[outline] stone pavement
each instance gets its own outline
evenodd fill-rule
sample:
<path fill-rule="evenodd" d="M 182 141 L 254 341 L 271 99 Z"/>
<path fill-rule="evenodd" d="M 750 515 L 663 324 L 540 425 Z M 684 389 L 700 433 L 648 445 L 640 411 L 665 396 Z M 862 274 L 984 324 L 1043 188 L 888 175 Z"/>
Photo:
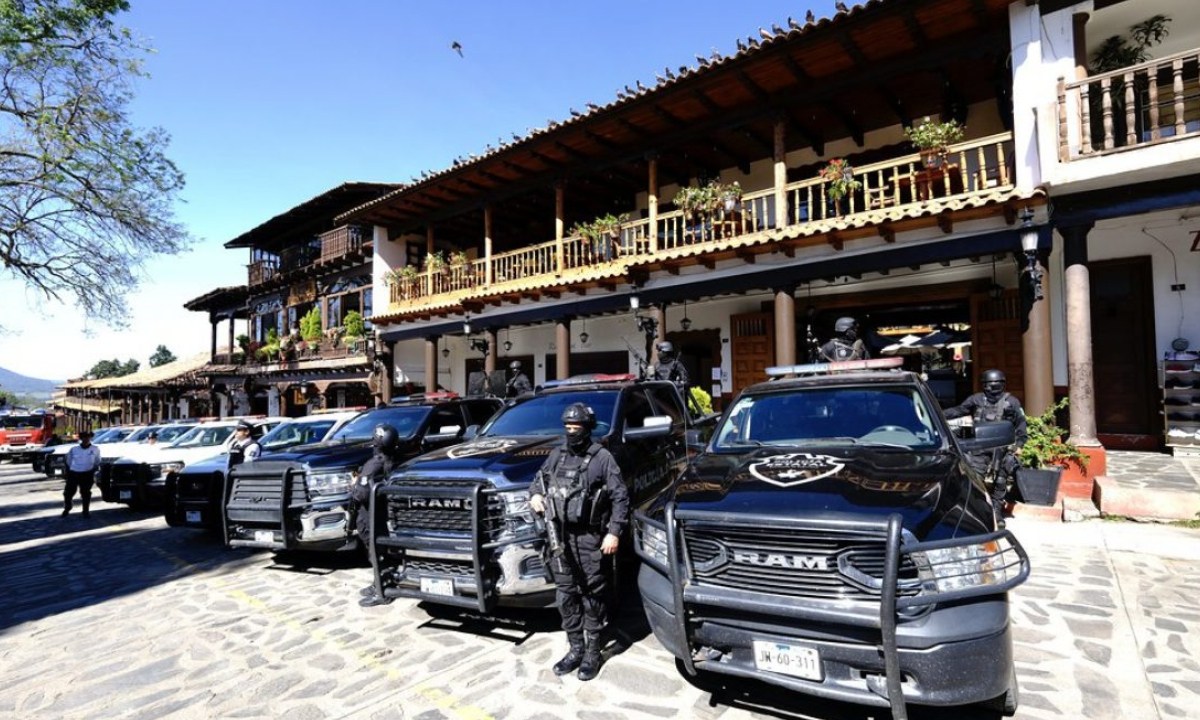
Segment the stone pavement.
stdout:
<path fill-rule="evenodd" d="M 1197 519 L 1200 515 L 1200 455 L 1176 455 L 1148 452 L 1108 451 L 1106 476 L 1096 479 L 1092 499 L 1096 509 L 1106 514 L 1147 519 Z"/>
<path fill-rule="evenodd" d="M 356 558 L 287 557 L 243 550 L 228 551 L 200 532 L 168 528 L 160 518 L 97 502 L 90 518 L 59 518 L 61 480 L 44 480 L 24 467 L 0 464 L 0 718 L 257 718 L 387 720 L 392 718 L 537 720 L 556 718 L 810 718 L 814 720 L 861 720 L 888 717 L 883 711 L 778 694 L 763 686 L 743 682 L 712 693 L 680 676 L 672 660 L 632 613 L 622 620 L 632 646 L 607 660 L 597 681 L 553 677 L 548 667 L 565 648 L 553 611 L 508 616 L 503 624 L 454 615 L 443 618 L 408 600 L 369 610 L 356 605 L 357 591 L 371 574 Z M 1200 717 L 1200 611 L 1200 531 L 1162 525 L 1095 521 L 1067 524 L 1017 517 L 1009 525 L 1031 555 L 1033 578 L 1012 593 L 1016 659 L 1022 702 L 1017 718 L 1116 718 L 1135 720 Z M 948 713 L 911 712 L 910 717 L 985 718 L 986 714 L 962 708 Z"/>

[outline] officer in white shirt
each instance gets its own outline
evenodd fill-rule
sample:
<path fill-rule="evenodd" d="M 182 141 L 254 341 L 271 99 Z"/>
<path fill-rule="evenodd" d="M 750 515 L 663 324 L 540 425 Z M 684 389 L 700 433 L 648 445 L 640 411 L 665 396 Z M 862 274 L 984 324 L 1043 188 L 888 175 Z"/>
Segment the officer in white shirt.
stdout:
<path fill-rule="evenodd" d="M 64 492 L 64 508 L 61 516 L 67 516 L 72 508 L 75 491 L 79 490 L 82 503 L 82 517 L 89 518 L 89 508 L 95 473 L 100 464 L 101 456 L 99 448 L 91 443 L 93 433 L 85 428 L 78 433 L 79 444 L 69 450 L 66 456 L 66 482 Z"/>

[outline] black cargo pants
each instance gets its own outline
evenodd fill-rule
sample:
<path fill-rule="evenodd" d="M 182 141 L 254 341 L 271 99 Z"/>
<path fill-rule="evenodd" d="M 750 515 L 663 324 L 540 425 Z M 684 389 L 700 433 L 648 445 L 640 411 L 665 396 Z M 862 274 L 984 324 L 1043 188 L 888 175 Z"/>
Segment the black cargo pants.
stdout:
<path fill-rule="evenodd" d="M 603 632 L 608 622 L 609 598 L 607 565 L 600 549 L 604 534 L 589 527 L 576 528 L 569 525 L 564 530 L 564 551 L 562 561 L 552 561 L 551 568 L 556 586 L 556 595 L 563 628 L 568 634 L 575 634 L 585 631 L 595 636 Z"/>
<path fill-rule="evenodd" d="M 90 505 L 91 493 L 94 482 L 94 470 L 80 472 L 67 469 L 65 477 L 64 498 L 64 510 L 68 511 L 72 508 L 74 494 L 79 491 L 84 512 L 88 511 Z"/>

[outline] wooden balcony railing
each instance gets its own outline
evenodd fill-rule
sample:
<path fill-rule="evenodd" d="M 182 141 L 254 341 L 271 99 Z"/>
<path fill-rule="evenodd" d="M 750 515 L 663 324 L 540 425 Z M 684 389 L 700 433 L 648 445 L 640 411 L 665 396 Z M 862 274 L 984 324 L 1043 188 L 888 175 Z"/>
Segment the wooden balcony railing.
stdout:
<path fill-rule="evenodd" d="M 407 278 L 398 278 L 390 284 L 390 311 L 430 304 L 436 296 L 448 303 L 462 298 L 453 294 L 469 290 L 471 295 L 510 283 L 538 281 L 552 282 L 568 274 L 583 280 L 594 269 L 598 272 L 617 264 L 623 270 L 641 263 L 660 261 L 663 254 L 690 247 L 701 253 L 706 247 L 738 238 L 768 242 L 776 223 L 774 188 L 745 193 L 739 206 L 703 218 L 689 217 L 677 210 L 657 216 L 657 237 L 652 238 L 650 221 L 644 218 L 624 224 L 618 236 L 590 243 L 579 237 L 569 237 L 492 255 L 490 274 L 486 257 L 461 267 L 448 267 L 434 273 L 424 271 Z M 844 216 L 916 204 L 921 205 L 953 197 L 968 197 L 1014 186 L 1012 133 L 1004 133 L 952 146 L 940 167 L 925 168 L 917 154 L 855 168 L 854 173 L 863 186 L 836 203 L 827 195 L 828 184 L 817 177 L 790 183 L 785 187 L 786 217 L 790 225 L 835 221 Z"/>
<path fill-rule="evenodd" d="M 1200 49 L 1180 53 L 1072 82 L 1058 81 L 1058 134 L 1060 159 L 1067 160 L 1099 155 L 1107 152 L 1151 145 L 1188 136 L 1200 136 Z"/>
<path fill-rule="evenodd" d="M 280 262 L 278 258 L 257 260 L 248 265 L 248 284 L 251 286 L 261 285 L 271 280 L 279 274 L 280 268 Z"/>
<path fill-rule="evenodd" d="M 350 255 L 361 253 L 369 235 L 369 230 L 361 226 L 355 225 L 345 225 L 319 235 L 320 247 L 319 263 L 328 263 Z"/>

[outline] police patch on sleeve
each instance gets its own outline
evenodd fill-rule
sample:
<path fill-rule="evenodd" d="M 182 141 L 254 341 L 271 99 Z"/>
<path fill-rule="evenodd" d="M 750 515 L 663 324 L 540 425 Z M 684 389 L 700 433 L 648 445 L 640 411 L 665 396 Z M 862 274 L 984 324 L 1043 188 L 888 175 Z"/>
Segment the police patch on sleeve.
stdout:
<path fill-rule="evenodd" d="M 845 461 L 831 456 L 805 453 L 792 453 L 775 455 L 750 464 L 747 469 L 754 477 L 765 482 L 782 487 L 792 487 L 837 474 L 845 467 Z"/>
<path fill-rule="evenodd" d="M 447 457 L 454 459 L 491 454 L 499 454 L 518 444 L 516 439 L 483 439 L 452 447 L 447 452 Z"/>

